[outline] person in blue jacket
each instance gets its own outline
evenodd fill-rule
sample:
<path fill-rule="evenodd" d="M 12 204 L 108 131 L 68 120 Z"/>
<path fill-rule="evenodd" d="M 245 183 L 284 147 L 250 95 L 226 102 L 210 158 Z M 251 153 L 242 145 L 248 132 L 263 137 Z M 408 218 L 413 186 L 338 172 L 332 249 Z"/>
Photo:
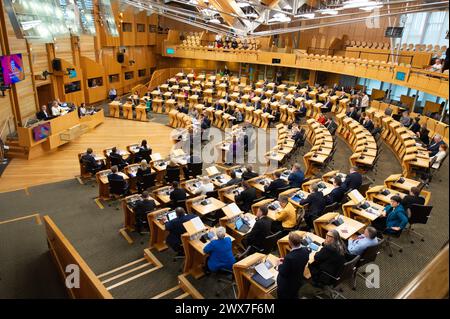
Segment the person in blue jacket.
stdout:
<path fill-rule="evenodd" d="M 235 262 L 235 259 L 232 252 L 232 242 L 229 237 L 225 237 L 226 231 L 224 227 L 218 227 L 216 230 L 216 234 L 217 238 L 209 242 L 204 248 L 204 253 L 209 254 L 209 257 L 207 261 L 207 266 L 208 270 L 212 272 L 216 272 L 222 269 L 232 270 L 232 267 Z"/>
<path fill-rule="evenodd" d="M 390 200 L 391 204 L 386 206 L 379 217 L 372 222 L 372 226 L 373 226 L 380 232 L 388 233 L 393 234 L 401 231 L 405 228 L 408 223 L 408 218 L 405 210 L 401 203 L 402 200 L 400 196 L 392 196 Z"/>
<path fill-rule="evenodd" d="M 288 177 L 289 185 L 290 186 L 294 188 L 300 188 L 304 180 L 304 174 L 299 163 L 295 163 L 292 168 L 291 172 Z"/>

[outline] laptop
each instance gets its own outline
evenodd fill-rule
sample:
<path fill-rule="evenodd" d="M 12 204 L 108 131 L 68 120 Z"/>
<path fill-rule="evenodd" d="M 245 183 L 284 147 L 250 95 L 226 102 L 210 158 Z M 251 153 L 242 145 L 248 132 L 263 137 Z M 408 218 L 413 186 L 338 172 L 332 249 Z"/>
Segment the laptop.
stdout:
<path fill-rule="evenodd" d="M 177 218 L 177 215 L 175 211 L 172 211 L 167 214 L 167 218 L 170 222 L 171 221 L 176 218 Z"/>
<path fill-rule="evenodd" d="M 237 218 L 235 222 L 235 226 L 238 231 L 243 233 L 247 233 L 250 229 L 249 225 L 240 217 L 238 218 Z"/>

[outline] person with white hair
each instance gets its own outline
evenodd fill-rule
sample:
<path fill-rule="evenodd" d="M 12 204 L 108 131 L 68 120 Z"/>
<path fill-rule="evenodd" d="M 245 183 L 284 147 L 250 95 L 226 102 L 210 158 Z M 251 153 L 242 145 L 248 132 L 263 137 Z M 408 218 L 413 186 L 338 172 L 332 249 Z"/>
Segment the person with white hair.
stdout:
<path fill-rule="evenodd" d="M 220 226 L 221 227 L 216 228 L 215 233 L 217 238 L 210 241 L 203 249 L 204 253 L 208 254 L 209 256 L 207 260 L 207 269 L 212 272 L 216 272 L 222 269 L 228 270 L 232 271 L 232 267 L 235 262 L 235 259 L 232 252 L 232 242 L 230 237 L 226 237 L 226 231 L 224 227 Z"/>
<path fill-rule="evenodd" d="M 201 184 L 195 192 L 196 195 L 205 195 L 206 193 L 213 192 L 214 190 L 214 184 L 210 181 L 209 177 L 205 176 L 201 178 Z"/>
<path fill-rule="evenodd" d="M 433 139 L 433 142 L 429 145 L 427 149 L 431 157 L 435 156 L 439 151 L 439 148 L 441 144 L 444 144 L 444 142 L 441 136 L 442 135 L 436 134 Z"/>

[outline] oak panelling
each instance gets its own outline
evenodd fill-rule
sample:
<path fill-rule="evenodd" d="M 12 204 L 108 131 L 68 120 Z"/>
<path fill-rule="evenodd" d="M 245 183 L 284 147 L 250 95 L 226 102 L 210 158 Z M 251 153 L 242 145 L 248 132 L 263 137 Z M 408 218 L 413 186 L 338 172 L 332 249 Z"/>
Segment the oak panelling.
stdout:
<path fill-rule="evenodd" d="M 145 10 L 134 15 L 134 19 L 136 32 L 135 33 L 136 37 L 135 40 L 135 44 L 136 46 L 143 45 L 147 45 L 148 43 L 148 34 L 147 17 L 147 13 Z M 138 32 L 137 29 L 137 24 L 142 24 L 144 27 L 143 32 Z"/>
<path fill-rule="evenodd" d="M 55 52 L 55 57 L 58 58 L 62 59 L 66 61 L 72 65 L 76 64 L 75 63 L 73 56 L 71 40 L 70 36 L 66 38 L 57 38 L 54 44 Z"/>
<path fill-rule="evenodd" d="M 94 36 L 86 35 L 80 35 L 79 38 L 80 51 L 80 55 L 88 58 L 92 60 L 97 62 L 96 57 L 95 41 L 95 37 Z"/>
<path fill-rule="evenodd" d="M 101 101 L 107 99 L 106 83 L 107 79 L 106 79 L 104 67 L 100 64 L 89 58 L 82 55 L 81 60 L 81 67 L 83 71 L 83 75 L 85 88 L 85 100 L 87 104 L 93 104 Z M 104 85 L 90 88 L 88 86 L 88 80 L 92 78 L 99 78 L 100 76 L 103 80 L 103 84 Z"/>

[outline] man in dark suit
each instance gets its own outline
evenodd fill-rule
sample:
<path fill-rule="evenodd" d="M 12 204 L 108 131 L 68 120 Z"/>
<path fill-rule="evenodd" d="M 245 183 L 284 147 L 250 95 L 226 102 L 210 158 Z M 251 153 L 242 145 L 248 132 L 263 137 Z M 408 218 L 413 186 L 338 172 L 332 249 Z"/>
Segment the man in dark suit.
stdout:
<path fill-rule="evenodd" d="M 304 180 L 304 174 L 299 163 L 295 163 L 292 168 L 291 172 L 288 177 L 289 185 L 290 186 L 294 188 L 300 188 Z"/>
<path fill-rule="evenodd" d="M 279 177 L 281 177 L 281 173 L 280 171 L 276 171 L 273 175 L 273 180 L 269 185 L 265 185 L 264 190 L 265 188 L 265 192 L 266 192 L 273 197 L 275 197 L 279 194 L 276 194 L 277 191 L 287 186 L 286 182 L 282 179 Z"/>
<path fill-rule="evenodd" d="M 317 183 L 315 183 L 310 186 L 311 193 L 305 198 L 298 203 L 303 206 L 308 204 L 308 209 L 305 215 L 305 220 L 307 224 L 310 229 L 314 228 L 313 223 L 314 220 L 322 215 L 324 210 L 326 206 L 326 201 L 324 197 L 322 192 L 320 192 Z"/>
<path fill-rule="evenodd" d="M 246 247 L 250 246 L 254 246 L 260 248 L 264 247 L 265 238 L 271 234 L 271 228 L 272 220 L 267 216 L 268 212 L 268 208 L 265 206 L 261 206 L 258 210 L 256 216 L 256 221 L 251 231 L 244 238 L 242 242 Z"/>
<path fill-rule="evenodd" d="M 420 189 L 417 187 L 412 187 L 410 190 L 409 194 L 407 195 L 403 198 L 401 203 L 405 210 L 410 208 L 414 204 L 423 205 L 425 204 L 425 200 L 424 198 L 420 196 Z"/>
<path fill-rule="evenodd" d="M 125 166 L 129 165 L 128 164 L 117 151 L 117 147 L 113 147 L 109 155 L 110 161 L 112 166 L 117 166 L 121 171 Z"/>
<path fill-rule="evenodd" d="M 112 183 L 122 182 L 123 184 L 123 193 L 125 193 L 128 191 L 128 187 L 127 183 L 124 178 L 124 177 L 117 173 L 119 172 L 119 171 L 117 166 L 112 166 L 111 169 L 111 173 L 107 176 L 110 186 L 110 188 Z"/>
<path fill-rule="evenodd" d="M 235 185 L 241 182 L 241 178 L 237 178 L 236 173 L 235 171 L 231 171 L 230 174 L 231 179 L 226 183 L 222 186 L 225 187 L 226 187 L 230 186 Z"/>
<path fill-rule="evenodd" d="M 256 198 L 256 189 L 250 186 L 247 181 L 242 181 L 242 185 L 244 189 L 240 194 L 235 195 L 235 201 L 238 205 L 241 210 L 245 212 L 249 212 L 251 208 L 251 206 L 253 202 Z"/>
<path fill-rule="evenodd" d="M 38 120 L 48 120 L 52 118 L 52 117 L 47 111 L 47 107 L 46 105 L 42 105 L 40 111 L 36 113 L 36 116 Z"/>
<path fill-rule="evenodd" d="M 257 173 L 253 172 L 253 169 L 251 165 L 248 165 L 246 168 L 245 172 L 243 172 L 242 177 L 243 180 L 248 180 L 252 178 L 257 177 L 258 175 Z"/>
<path fill-rule="evenodd" d="M 298 291 L 305 281 L 303 274 L 303 270 L 308 262 L 309 258 L 309 253 L 306 247 L 301 247 L 301 236 L 295 232 L 290 232 L 288 237 L 291 250 L 285 257 L 280 259 L 280 263 L 278 266 L 277 289 L 277 299 L 298 299 Z"/>
<path fill-rule="evenodd" d="M 358 120 L 358 113 L 355 107 L 354 106 L 350 106 L 349 111 L 345 114 L 349 117 L 355 120 Z"/>
<path fill-rule="evenodd" d="M 183 249 L 181 239 L 181 235 L 187 231 L 182 224 L 196 217 L 196 215 L 192 214 L 187 214 L 183 208 L 179 207 L 175 210 L 177 217 L 171 221 L 167 221 L 166 217 L 162 220 L 165 224 L 165 228 L 169 233 L 166 239 L 166 243 L 176 252 L 180 255 L 183 255 Z"/>
<path fill-rule="evenodd" d="M 142 194 L 142 200 L 137 201 L 135 202 L 133 210 L 135 214 L 136 231 L 140 234 L 141 234 L 142 227 L 144 223 L 147 219 L 147 214 L 155 209 L 156 205 L 153 199 L 151 199 L 149 194 L 146 190 Z"/>
<path fill-rule="evenodd" d="M 80 161 L 82 163 L 86 166 L 86 170 L 91 173 L 95 173 L 105 168 L 104 164 L 95 160 L 95 157 L 94 157 L 92 148 L 88 148 L 85 154 L 81 156 Z"/>
<path fill-rule="evenodd" d="M 372 121 L 369 117 L 370 116 L 366 115 L 363 120 L 362 124 L 364 128 L 368 130 L 370 132 L 372 132 L 374 128 L 374 125 Z"/>
<path fill-rule="evenodd" d="M 362 184 L 362 175 L 358 172 L 358 168 L 356 167 L 351 167 L 350 172 L 346 177 L 342 185 L 342 186 L 346 193 L 349 190 L 358 189 Z"/>
<path fill-rule="evenodd" d="M 345 194 L 345 191 L 342 186 L 342 180 L 340 176 L 336 176 L 333 181 L 334 189 L 325 197 L 326 201 L 327 206 L 328 205 L 341 202 Z"/>
<path fill-rule="evenodd" d="M 441 136 L 438 134 L 436 134 L 433 139 L 433 141 L 428 148 L 427 148 L 430 154 L 430 157 L 432 157 L 436 155 L 439 151 L 439 149 L 440 145 L 444 143 Z"/>
<path fill-rule="evenodd" d="M 187 196 L 186 192 L 183 188 L 179 187 L 179 182 L 175 181 L 172 184 L 173 190 L 170 194 L 171 205 L 174 209 L 175 208 L 178 201 L 181 201 L 186 200 Z"/>

